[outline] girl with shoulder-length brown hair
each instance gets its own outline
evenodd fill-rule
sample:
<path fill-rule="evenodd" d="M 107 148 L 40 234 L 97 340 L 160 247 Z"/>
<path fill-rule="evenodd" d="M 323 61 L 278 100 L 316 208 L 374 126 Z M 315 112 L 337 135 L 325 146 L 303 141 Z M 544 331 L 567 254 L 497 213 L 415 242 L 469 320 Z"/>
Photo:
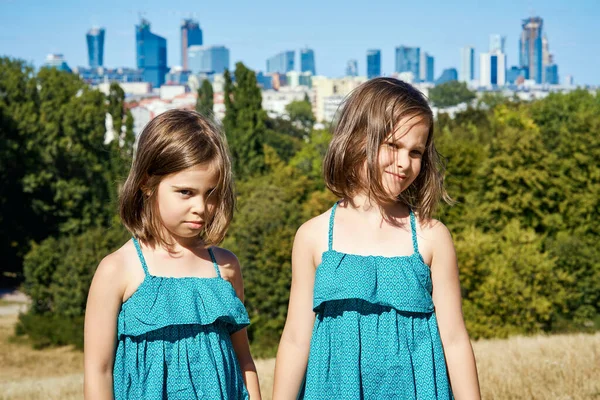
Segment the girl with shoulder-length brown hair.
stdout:
<path fill-rule="evenodd" d="M 85 363 L 84 386 L 86 399 L 107 398 L 121 399 L 162 398 L 221 398 L 225 399 L 260 398 L 256 369 L 250 354 L 246 330 L 249 320 L 243 304 L 243 284 L 239 262 L 231 252 L 215 246 L 222 241 L 233 215 L 234 199 L 231 163 L 225 138 L 214 123 L 196 112 L 179 110 L 170 110 L 152 119 L 140 134 L 132 167 L 120 193 L 120 214 L 123 224 L 134 236 L 123 247 L 103 259 L 94 276 L 88 298 L 85 325 Z"/>
<path fill-rule="evenodd" d="M 273 399 L 319 399 L 326 398 L 363 399 L 397 398 L 408 399 L 476 399 L 480 397 L 475 360 L 462 315 L 458 271 L 452 238 L 444 225 L 432 217 L 440 201 L 451 202 L 443 186 L 443 165 L 434 144 L 433 114 L 424 95 L 411 85 L 393 78 L 375 78 L 361 85 L 350 94 L 341 108 L 323 165 L 325 183 L 329 190 L 340 199 L 331 209 L 303 224 L 297 232 L 292 253 L 292 280 L 288 314 L 277 355 Z"/>

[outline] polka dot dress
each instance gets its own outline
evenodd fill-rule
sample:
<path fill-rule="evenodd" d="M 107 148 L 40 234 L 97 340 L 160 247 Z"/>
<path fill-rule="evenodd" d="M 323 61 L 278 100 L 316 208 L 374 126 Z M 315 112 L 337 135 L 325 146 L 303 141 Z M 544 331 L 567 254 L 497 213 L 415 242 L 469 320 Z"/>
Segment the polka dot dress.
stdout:
<path fill-rule="evenodd" d="M 329 227 L 329 248 L 323 255 L 321 266 L 317 267 L 314 290 L 314 310 L 316 314 L 305 381 L 298 397 L 303 399 L 452 399 L 443 350 L 431 297 L 432 285 L 429 268 L 424 262 L 418 250 L 415 217 L 411 210 L 410 219 L 414 251 L 412 255 L 392 257 L 353 255 L 333 250 L 333 228 L 337 202 L 332 209 Z"/>
<path fill-rule="evenodd" d="M 114 376 L 114 399 L 248 399 L 248 394 L 244 384 L 239 364 L 229 335 L 249 325 L 248 315 L 230 283 L 222 279 L 213 252 L 209 249 L 216 273 L 215 278 L 175 278 L 150 275 L 138 242 L 134 237 L 134 242 L 145 273 L 145 279 L 135 293 L 123 304 L 118 317 L 118 338 L 113 375 Z"/>

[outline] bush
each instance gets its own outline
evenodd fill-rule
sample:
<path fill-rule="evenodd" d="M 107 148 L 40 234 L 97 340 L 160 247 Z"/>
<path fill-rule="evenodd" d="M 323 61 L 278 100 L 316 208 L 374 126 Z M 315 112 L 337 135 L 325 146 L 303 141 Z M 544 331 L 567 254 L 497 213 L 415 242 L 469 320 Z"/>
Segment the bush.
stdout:
<path fill-rule="evenodd" d="M 25 281 L 22 289 L 32 298 L 32 306 L 26 314 L 20 315 L 16 334 L 28 335 L 36 347 L 71 344 L 78 346 L 82 343 L 83 325 L 87 296 L 94 272 L 101 259 L 121 246 L 127 239 L 129 235 L 121 226 L 110 228 L 95 228 L 76 236 L 66 236 L 59 239 L 49 238 L 38 245 L 34 244 L 25 258 Z"/>

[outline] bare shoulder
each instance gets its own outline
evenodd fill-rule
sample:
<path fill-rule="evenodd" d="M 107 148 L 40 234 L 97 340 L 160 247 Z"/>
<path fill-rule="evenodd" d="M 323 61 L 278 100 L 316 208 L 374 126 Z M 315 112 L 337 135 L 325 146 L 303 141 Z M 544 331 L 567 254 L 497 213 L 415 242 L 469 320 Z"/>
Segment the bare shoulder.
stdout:
<path fill-rule="evenodd" d="M 226 249 L 212 245 L 211 249 L 213 253 L 222 275 L 225 278 L 233 278 L 241 274 L 241 268 L 240 263 L 238 259 L 234 253 Z"/>
<path fill-rule="evenodd" d="M 439 259 L 440 255 L 447 255 L 454 252 L 454 247 L 452 237 L 449 230 L 441 221 L 434 219 L 425 220 L 418 218 L 417 237 L 419 251 L 421 254 L 425 263 L 431 267 L 435 258 Z"/>
<path fill-rule="evenodd" d="M 426 240 L 439 241 L 437 240 L 446 241 L 448 240 L 453 241 L 449 230 L 441 221 L 435 219 L 423 220 L 419 218 L 418 223 L 422 235 Z"/>
<path fill-rule="evenodd" d="M 321 242 L 326 242 L 328 230 L 329 220 L 331 213 L 331 208 L 325 212 L 317 216 L 312 218 L 301 225 L 296 232 L 295 244 L 304 245 L 317 245 Z"/>
<path fill-rule="evenodd" d="M 92 285 L 95 287 L 110 287 L 115 289 L 119 292 L 121 296 L 126 292 L 127 288 L 131 285 L 132 281 L 139 280 L 139 275 L 143 279 L 144 274 L 137 255 L 133 242 L 130 240 L 120 248 L 104 257 L 100 262 L 95 272 Z"/>
<path fill-rule="evenodd" d="M 130 240 L 120 248 L 104 257 L 99 264 L 96 271 L 96 274 L 113 279 L 122 279 L 123 275 L 128 272 L 128 269 L 131 269 L 131 264 L 129 261 L 131 257 L 131 251 L 135 252 L 132 240 Z"/>

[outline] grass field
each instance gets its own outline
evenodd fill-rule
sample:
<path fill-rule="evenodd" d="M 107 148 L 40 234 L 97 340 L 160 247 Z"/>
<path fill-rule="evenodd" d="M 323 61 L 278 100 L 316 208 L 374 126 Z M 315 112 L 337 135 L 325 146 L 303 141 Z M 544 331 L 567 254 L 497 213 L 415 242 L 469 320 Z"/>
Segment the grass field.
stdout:
<path fill-rule="evenodd" d="M 538 399 L 559 400 L 600 399 L 600 333 L 592 335 L 583 334 L 529 337 L 517 337 L 506 340 L 478 341 L 474 345 L 478 366 L 483 398 L 503 400 Z M 0 400 L 30 400 L 37 399 L 52 400 L 56 399 L 67 400 L 82 399 L 82 377 L 83 353 L 66 348 L 49 349 L 40 351 L 31 349 L 26 343 L 12 338 L 16 315 L 0 315 Z M 274 360 L 256 360 L 264 399 L 269 400 L 273 377 Z"/>

